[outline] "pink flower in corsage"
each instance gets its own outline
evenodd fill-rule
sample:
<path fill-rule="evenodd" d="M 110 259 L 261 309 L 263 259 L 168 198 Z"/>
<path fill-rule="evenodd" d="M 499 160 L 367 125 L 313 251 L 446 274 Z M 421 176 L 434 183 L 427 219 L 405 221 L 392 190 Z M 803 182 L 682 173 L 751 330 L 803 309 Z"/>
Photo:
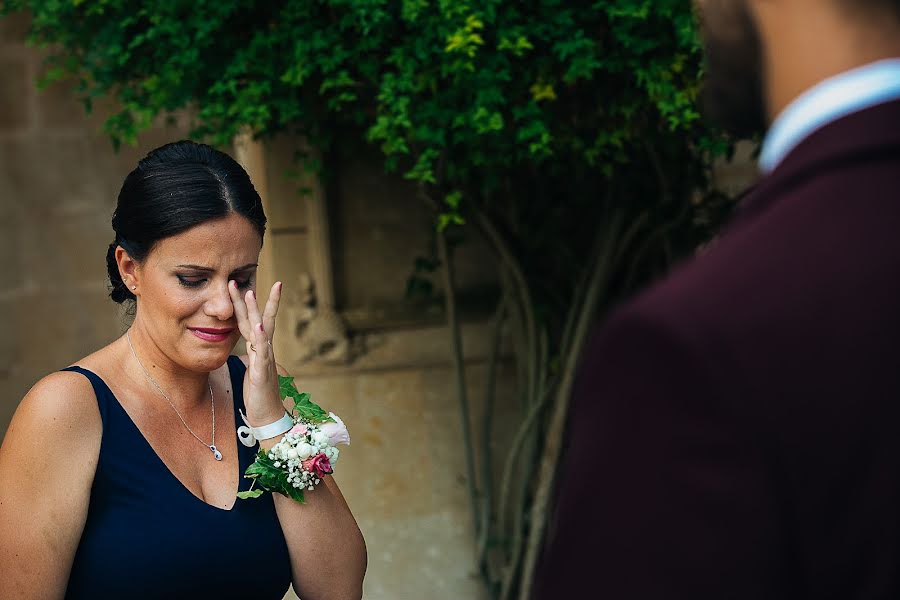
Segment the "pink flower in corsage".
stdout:
<path fill-rule="evenodd" d="M 294 426 L 288 433 L 292 434 L 296 434 L 305 435 L 308 433 L 308 429 L 306 425 L 301 422 L 297 422 Z"/>
<path fill-rule="evenodd" d="M 302 465 L 305 470 L 315 474 L 316 476 L 320 478 L 333 472 L 329 459 L 325 454 L 321 453 L 306 460 L 302 461 Z"/>
<path fill-rule="evenodd" d="M 330 445 L 335 446 L 339 444 L 350 444 L 350 438 L 348 430 L 342 420 L 332 412 L 328 414 L 336 422 L 328 422 L 324 423 L 319 426 L 321 431 L 328 435 Z"/>

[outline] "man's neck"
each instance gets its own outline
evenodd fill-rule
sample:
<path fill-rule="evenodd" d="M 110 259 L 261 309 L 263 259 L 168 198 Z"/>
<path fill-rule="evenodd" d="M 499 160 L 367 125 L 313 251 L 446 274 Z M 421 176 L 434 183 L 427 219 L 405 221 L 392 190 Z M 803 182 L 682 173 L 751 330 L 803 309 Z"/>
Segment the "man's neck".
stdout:
<path fill-rule="evenodd" d="M 817 10 L 806 8 L 804 2 L 756 3 L 755 7 L 765 48 L 764 65 L 767 111 L 771 122 L 794 100 L 805 91 L 828 78 L 882 59 L 900 57 L 900 34 L 895 27 L 857 22 L 848 22 L 846 15 L 837 10 L 826 10 L 819 1 Z"/>

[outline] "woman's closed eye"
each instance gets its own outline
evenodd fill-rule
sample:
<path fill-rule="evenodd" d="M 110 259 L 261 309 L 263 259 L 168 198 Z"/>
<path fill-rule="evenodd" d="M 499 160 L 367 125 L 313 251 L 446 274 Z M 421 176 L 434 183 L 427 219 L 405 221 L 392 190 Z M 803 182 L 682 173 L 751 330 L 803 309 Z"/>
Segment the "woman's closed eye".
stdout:
<path fill-rule="evenodd" d="M 176 275 L 181 285 L 191 288 L 195 288 L 200 286 L 207 281 L 207 278 L 193 278 L 181 275 Z M 249 288 L 252 282 L 251 277 L 244 280 L 234 279 L 239 289 L 244 289 Z"/>

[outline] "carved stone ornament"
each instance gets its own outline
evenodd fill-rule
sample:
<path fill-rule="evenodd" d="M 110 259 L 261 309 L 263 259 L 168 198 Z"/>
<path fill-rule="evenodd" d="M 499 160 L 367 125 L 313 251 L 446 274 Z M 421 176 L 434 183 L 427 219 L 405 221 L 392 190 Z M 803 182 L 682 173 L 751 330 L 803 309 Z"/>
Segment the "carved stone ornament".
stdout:
<path fill-rule="evenodd" d="M 340 316 L 331 306 L 317 306 L 313 279 L 306 273 L 301 273 L 298 277 L 298 282 L 288 294 L 284 308 L 292 334 L 287 341 L 289 355 L 300 363 L 312 361 L 333 364 L 346 364 L 351 359 L 350 344 L 346 328 Z"/>

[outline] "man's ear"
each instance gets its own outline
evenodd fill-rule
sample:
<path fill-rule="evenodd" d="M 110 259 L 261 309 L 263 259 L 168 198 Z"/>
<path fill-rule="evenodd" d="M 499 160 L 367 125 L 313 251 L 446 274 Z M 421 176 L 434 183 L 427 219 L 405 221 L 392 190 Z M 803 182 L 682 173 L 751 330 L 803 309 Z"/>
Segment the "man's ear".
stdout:
<path fill-rule="evenodd" d="M 130 290 L 139 285 L 139 265 L 128 253 L 124 248 L 118 246 L 115 251 L 115 259 L 117 263 L 120 275 L 124 283 Z"/>

